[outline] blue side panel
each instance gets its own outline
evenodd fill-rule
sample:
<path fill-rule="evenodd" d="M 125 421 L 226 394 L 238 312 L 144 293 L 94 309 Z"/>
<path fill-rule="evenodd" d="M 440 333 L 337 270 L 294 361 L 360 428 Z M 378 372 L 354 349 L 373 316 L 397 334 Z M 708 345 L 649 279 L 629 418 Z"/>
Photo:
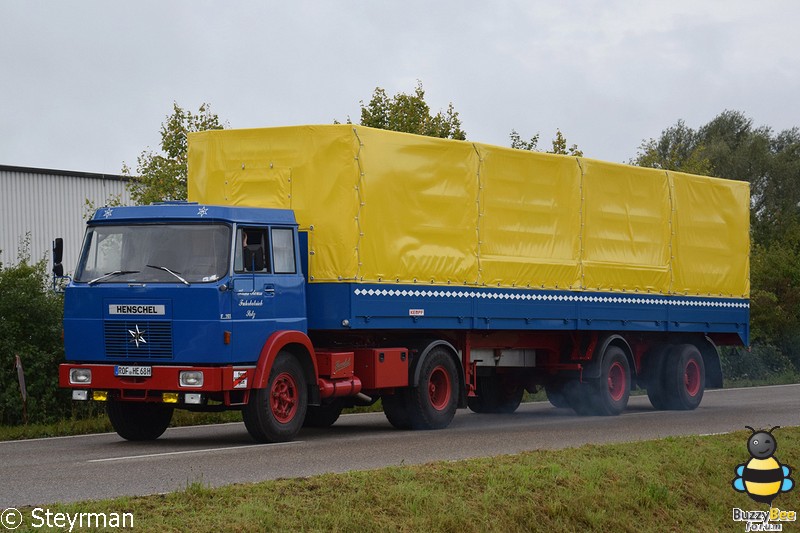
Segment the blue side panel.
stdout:
<path fill-rule="evenodd" d="M 309 330 L 371 329 L 476 329 L 499 330 L 583 330 L 649 332 L 679 332 L 713 334 L 728 333 L 738 335 L 744 344 L 749 343 L 749 300 L 683 296 L 502 289 L 432 286 L 414 286 L 341 283 L 313 283 L 308 286 Z"/>

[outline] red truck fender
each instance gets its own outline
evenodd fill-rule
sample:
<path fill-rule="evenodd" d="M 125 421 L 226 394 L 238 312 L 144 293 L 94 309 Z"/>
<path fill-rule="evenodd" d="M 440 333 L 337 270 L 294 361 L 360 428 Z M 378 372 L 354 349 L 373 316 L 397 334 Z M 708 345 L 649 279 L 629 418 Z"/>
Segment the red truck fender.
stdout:
<path fill-rule="evenodd" d="M 319 389 L 317 385 L 318 373 L 314 347 L 311 341 L 305 333 L 293 330 L 275 331 L 267 340 L 262 348 L 256 367 L 253 385 L 253 389 L 265 388 L 268 383 L 270 372 L 275 359 L 280 352 L 285 350 L 292 353 L 301 364 L 305 372 L 309 395 L 309 404 L 314 405 L 319 405 Z"/>

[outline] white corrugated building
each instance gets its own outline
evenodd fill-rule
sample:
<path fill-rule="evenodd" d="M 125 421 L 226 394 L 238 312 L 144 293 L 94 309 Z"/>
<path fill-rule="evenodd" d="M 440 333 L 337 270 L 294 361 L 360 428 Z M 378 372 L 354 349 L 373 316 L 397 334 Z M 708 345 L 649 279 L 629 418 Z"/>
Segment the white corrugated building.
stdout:
<path fill-rule="evenodd" d="M 64 272 L 71 274 L 76 266 L 80 247 L 83 239 L 87 214 L 87 200 L 97 207 L 103 207 L 109 199 L 118 196 L 123 204 L 132 204 L 126 186 L 127 178 L 123 176 L 70 171 L 0 165 L 0 262 L 7 265 L 17 263 L 19 244 L 30 232 L 30 251 L 33 262 L 46 256 L 49 262 L 53 238 L 64 237 Z"/>

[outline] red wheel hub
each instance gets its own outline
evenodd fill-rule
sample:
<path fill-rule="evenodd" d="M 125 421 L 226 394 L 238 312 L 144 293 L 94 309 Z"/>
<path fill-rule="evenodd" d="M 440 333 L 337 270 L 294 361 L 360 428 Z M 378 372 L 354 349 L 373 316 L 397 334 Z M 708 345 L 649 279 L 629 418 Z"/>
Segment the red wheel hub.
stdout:
<path fill-rule="evenodd" d="M 278 422 L 283 424 L 288 423 L 293 419 L 297 411 L 299 394 L 296 382 L 293 376 L 288 373 L 281 373 L 275 379 L 272 384 L 270 392 L 270 408 L 273 415 Z"/>
<path fill-rule="evenodd" d="M 608 387 L 609 393 L 613 401 L 619 401 L 623 398 L 626 388 L 626 381 L 625 370 L 622 364 L 618 362 L 614 362 L 609 369 L 608 378 Z"/>
<path fill-rule="evenodd" d="M 694 359 L 690 359 L 687 363 L 684 370 L 684 385 L 687 393 L 693 397 L 697 395 L 701 387 L 701 378 L 700 367 Z"/>
<path fill-rule="evenodd" d="M 433 408 L 440 411 L 446 408 L 450 400 L 452 392 L 452 387 L 450 377 L 446 369 L 440 365 L 433 369 L 428 384 L 428 389 L 430 401 Z"/>

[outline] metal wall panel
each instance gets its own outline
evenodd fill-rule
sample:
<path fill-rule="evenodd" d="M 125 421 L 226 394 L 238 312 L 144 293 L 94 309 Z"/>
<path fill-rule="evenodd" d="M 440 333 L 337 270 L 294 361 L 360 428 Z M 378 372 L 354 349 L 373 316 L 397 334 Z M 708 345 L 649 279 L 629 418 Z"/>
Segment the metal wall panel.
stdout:
<path fill-rule="evenodd" d="M 112 176 L 66 171 L 0 166 L 0 262 L 7 265 L 17 263 L 20 243 L 30 233 L 30 254 L 33 262 L 46 257 L 49 265 L 52 240 L 57 237 L 63 237 L 65 242 L 64 261 L 65 272 L 72 274 L 76 265 L 85 229 L 87 215 L 86 200 L 92 201 L 96 207 L 104 206 L 109 198 L 119 195 L 124 205 L 131 203 L 124 179 L 118 176 Z"/>

